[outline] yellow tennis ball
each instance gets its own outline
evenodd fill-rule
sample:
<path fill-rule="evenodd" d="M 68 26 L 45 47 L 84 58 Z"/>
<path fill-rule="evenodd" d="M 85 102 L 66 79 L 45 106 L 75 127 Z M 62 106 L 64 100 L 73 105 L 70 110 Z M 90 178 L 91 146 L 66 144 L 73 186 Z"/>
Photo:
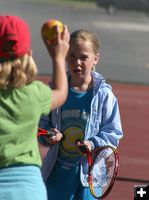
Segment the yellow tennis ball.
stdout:
<path fill-rule="evenodd" d="M 58 20 L 54 19 L 51 19 L 47 21 L 42 25 L 41 30 L 41 34 L 42 38 L 43 38 L 50 41 L 52 44 L 55 40 L 56 34 L 55 28 L 53 27 L 58 26 L 59 28 L 58 30 L 62 33 L 64 29 L 64 27 L 63 23 Z"/>

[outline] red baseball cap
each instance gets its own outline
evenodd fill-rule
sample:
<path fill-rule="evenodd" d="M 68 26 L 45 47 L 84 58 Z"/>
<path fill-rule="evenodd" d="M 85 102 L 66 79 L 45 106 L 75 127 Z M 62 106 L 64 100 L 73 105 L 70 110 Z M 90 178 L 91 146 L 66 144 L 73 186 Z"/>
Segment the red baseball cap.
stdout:
<path fill-rule="evenodd" d="M 27 53 L 30 48 L 30 33 L 29 28 L 26 22 L 22 19 L 17 16 L 0 16 L 0 59 L 11 59 L 20 57 Z"/>

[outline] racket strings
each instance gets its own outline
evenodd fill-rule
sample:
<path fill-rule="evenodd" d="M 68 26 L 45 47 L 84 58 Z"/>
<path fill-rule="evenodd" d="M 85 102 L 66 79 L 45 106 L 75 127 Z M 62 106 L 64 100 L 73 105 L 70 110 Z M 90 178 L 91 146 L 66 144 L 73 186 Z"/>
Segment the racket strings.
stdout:
<path fill-rule="evenodd" d="M 116 168 L 116 159 L 115 154 L 111 148 L 107 148 L 100 151 L 100 150 L 96 152 L 96 155 L 93 161 L 92 168 L 91 166 L 90 173 L 92 182 L 91 188 L 91 193 L 92 193 L 94 197 L 98 198 L 102 196 L 106 193 L 113 181 L 114 176 Z"/>

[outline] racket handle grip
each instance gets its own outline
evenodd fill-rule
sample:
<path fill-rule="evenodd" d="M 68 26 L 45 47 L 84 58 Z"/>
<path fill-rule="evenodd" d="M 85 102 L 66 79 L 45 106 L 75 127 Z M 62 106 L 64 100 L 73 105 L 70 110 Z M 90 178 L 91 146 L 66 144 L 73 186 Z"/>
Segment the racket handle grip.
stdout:
<path fill-rule="evenodd" d="M 55 131 L 51 130 L 47 130 L 47 136 L 51 137 L 55 135 Z"/>
<path fill-rule="evenodd" d="M 51 130 L 47 130 L 40 128 L 38 128 L 38 130 L 37 137 L 41 135 L 43 136 L 50 137 L 54 136 L 55 135 L 55 131 Z"/>
<path fill-rule="evenodd" d="M 75 142 L 76 145 L 78 142 L 82 145 L 78 146 L 78 147 L 82 153 L 87 154 L 89 150 L 88 149 L 83 143 L 80 139 L 77 139 Z"/>

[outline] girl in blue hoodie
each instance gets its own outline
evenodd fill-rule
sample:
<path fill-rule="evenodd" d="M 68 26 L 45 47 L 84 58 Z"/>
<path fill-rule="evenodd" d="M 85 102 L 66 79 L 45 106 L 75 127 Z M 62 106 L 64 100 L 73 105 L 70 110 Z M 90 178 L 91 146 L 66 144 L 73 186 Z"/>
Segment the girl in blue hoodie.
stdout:
<path fill-rule="evenodd" d="M 46 186 L 49 200 L 94 200 L 90 193 L 87 179 L 88 175 L 87 159 L 79 153 L 79 147 L 80 143 L 75 144 L 77 139 L 81 140 L 86 147 L 91 151 L 95 148 L 101 146 L 110 145 L 116 148 L 118 147 L 119 141 L 123 136 L 120 117 L 118 102 L 112 91 L 112 89 L 110 85 L 106 83 L 104 77 L 98 73 L 94 71 L 95 67 L 100 59 L 100 51 L 99 53 L 100 45 L 98 39 L 94 34 L 85 30 L 79 30 L 72 33 L 70 39 L 70 48 L 67 56 L 68 72 L 68 78 L 69 90 L 67 100 L 60 108 L 55 110 L 46 117 L 41 118 L 39 126 L 42 128 L 49 130 L 52 128 L 56 134 L 52 137 L 48 139 L 44 137 L 39 137 L 39 141 L 44 145 L 49 146 L 49 150 L 43 162 L 42 171 L 43 176 Z"/>

